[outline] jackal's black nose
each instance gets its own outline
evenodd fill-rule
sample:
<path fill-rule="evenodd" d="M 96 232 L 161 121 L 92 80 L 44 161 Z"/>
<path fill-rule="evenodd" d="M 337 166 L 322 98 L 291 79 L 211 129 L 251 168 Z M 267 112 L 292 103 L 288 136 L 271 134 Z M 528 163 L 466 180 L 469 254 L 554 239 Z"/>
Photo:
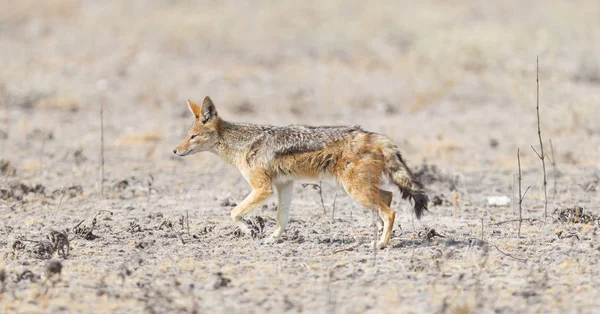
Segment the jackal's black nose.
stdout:
<path fill-rule="evenodd" d="M 174 148 L 173 153 L 176 154 L 177 152 L 176 148 L 175 150 Z"/>

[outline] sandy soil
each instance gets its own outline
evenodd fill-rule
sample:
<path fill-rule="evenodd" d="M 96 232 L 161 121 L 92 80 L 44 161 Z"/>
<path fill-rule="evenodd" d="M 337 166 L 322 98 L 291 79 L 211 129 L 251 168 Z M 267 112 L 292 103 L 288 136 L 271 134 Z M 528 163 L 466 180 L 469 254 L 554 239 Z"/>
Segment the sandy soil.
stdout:
<path fill-rule="evenodd" d="M 0 1 L 0 24 L 0 312 L 227 313 L 303 312 L 318 313 L 593 313 L 600 306 L 599 227 L 600 204 L 600 26 L 598 1 L 486 1 L 426 1 L 414 4 L 325 1 L 299 3 L 184 1 Z M 434 203 L 423 220 L 413 219 L 409 206 L 394 190 L 398 222 L 389 248 L 373 251 L 373 217 L 332 182 L 321 182 L 322 206 L 318 189 L 296 183 L 290 225 L 281 243 L 261 246 L 260 239 L 274 230 L 275 197 L 248 215 L 257 236 L 240 236 L 230 222 L 229 212 L 250 190 L 238 171 L 208 153 L 178 159 L 170 153 L 192 122 L 184 100 L 200 100 L 206 93 L 212 96 L 222 117 L 236 121 L 270 124 L 356 124 L 391 137 L 399 144 L 406 158 L 425 183 Z M 549 214 L 545 221 L 541 163 L 529 145 L 538 148 L 535 107 L 535 55 L 540 54 L 541 125 L 547 159 Z M 514 181 L 520 147 L 524 190 L 531 186 L 523 201 L 523 224 L 518 238 L 517 223 L 494 224 L 518 218 Z M 104 184 L 101 180 L 100 107 L 104 108 Z M 511 196 L 508 206 L 489 207 L 489 196 Z"/>

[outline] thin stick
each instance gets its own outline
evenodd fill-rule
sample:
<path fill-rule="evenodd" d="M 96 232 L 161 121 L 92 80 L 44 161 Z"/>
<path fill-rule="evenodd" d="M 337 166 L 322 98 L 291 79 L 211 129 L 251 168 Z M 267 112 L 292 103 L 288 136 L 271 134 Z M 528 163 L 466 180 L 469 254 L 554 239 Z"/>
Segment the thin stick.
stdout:
<path fill-rule="evenodd" d="M 553 181 L 554 179 L 553 186 L 554 184 L 553 189 L 552 201 L 554 201 L 557 193 L 557 176 L 556 163 L 555 154 L 552 141 L 551 139 L 549 140 L 551 152 L 551 162 L 553 169 Z"/>
<path fill-rule="evenodd" d="M 324 203 L 322 192 L 322 188 L 321 181 L 319 181 L 319 184 L 310 183 L 306 183 L 302 184 L 302 187 L 305 188 L 308 186 L 310 186 L 314 189 L 318 191 L 320 198 L 322 208 L 324 217 L 326 214 L 326 209 Z"/>
<path fill-rule="evenodd" d="M 530 187 L 529 185 L 526 190 L 523 194 L 523 199 L 529 190 L 530 188 Z"/>
<path fill-rule="evenodd" d="M 332 222 L 335 222 L 334 218 L 336 206 L 337 192 L 334 195 L 334 197 L 332 207 Z"/>
<path fill-rule="evenodd" d="M 188 236 L 192 236 L 190 235 L 189 220 L 189 214 L 187 209 L 186 212 L 186 222 L 187 232 Z"/>
<path fill-rule="evenodd" d="M 64 197 L 66 193 L 66 190 L 63 186 L 62 191 L 63 193 L 62 194 L 58 204 L 55 210 L 55 212 L 59 212 L 58 211 L 60 208 Z"/>
<path fill-rule="evenodd" d="M 527 191 L 526 189 L 525 194 L 522 194 L 522 176 L 521 172 L 520 155 L 520 151 L 519 147 L 517 151 L 518 167 L 518 179 L 519 199 L 519 218 L 518 223 L 519 221 L 518 228 L 518 238 L 520 238 L 521 227 L 523 219 L 522 216 L 522 204 L 524 196 L 527 192 L 529 190 L 530 186 L 528 186 Z"/>
<path fill-rule="evenodd" d="M 319 194 L 322 207 L 323 211 L 323 216 L 326 216 L 326 211 L 323 198 L 322 191 L 322 183 L 323 182 L 319 181 Z"/>
<path fill-rule="evenodd" d="M 100 209 L 98 212 L 98 214 L 96 216 L 100 215 L 102 212 L 105 212 L 111 215 L 113 215 L 113 212 L 103 209 Z"/>
<path fill-rule="evenodd" d="M 483 244 L 483 249 L 481 261 L 479 264 L 479 270 L 477 276 L 475 285 L 476 289 L 476 300 L 477 300 L 476 304 L 477 308 L 482 308 L 483 306 L 483 298 L 481 297 L 483 293 L 482 291 L 481 278 L 482 273 L 485 271 L 486 266 L 489 259 L 489 247 L 487 244 Z"/>
<path fill-rule="evenodd" d="M 171 261 L 172 265 L 176 268 L 178 272 L 181 272 L 181 268 L 177 265 L 170 255 L 167 254 L 167 258 Z"/>
<path fill-rule="evenodd" d="M 481 221 L 481 240 L 483 243 L 484 239 L 484 219 L 482 216 Z"/>
<path fill-rule="evenodd" d="M 497 249 L 498 251 L 504 255 L 520 261 L 524 261 L 523 262 L 527 261 L 527 259 L 516 257 L 512 255 L 505 252 L 504 252 L 497 247 L 498 246 L 493 245 L 493 247 Z"/>
<path fill-rule="evenodd" d="M 100 114 L 101 134 L 101 149 L 100 147 L 101 153 L 101 198 L 104 198 L 104 189 L 105 175 L 104 166 L 105 162 L 104 157 L 104 125 L 103 120 L 104 102 L 101 102 Z"/>
<path fill-rule="evenodd" d="M 518 177 L 519 197 L 519 217 L 518 234 L 518 238 L 520 238 L 520 234 L 522 219 L 522 203 L 521 184 L 522 177 L 521 176 L 520 157 L 520 152 L 519 147 L 517 152 L 518 164 Z"/>
<path fill-rule="evenodd" d="M 522 221 L 530 221 L 528 222 L 540 221 L 539 219 L 533 218 L 523 218 L 521 219 L 515 219 L 503 221 L 495 223 L 491 223 L 487 225 L 490 226 L 497 226 L 508 223 Z"/>
<path fill-rule="evenodd" d="M 147 180 L 148 188 L 147 203 L 149 206 L 150 202 L 150 199 L 152 190 L 153 178 L 152 174 L 149 174 L 149 176 Z"/>
<path fill-rule="evenodd" d="M 346 251 L 350 251 L 359 246 L 363 244 L 364 243 L 357 243 L 352 245 L 351 245 L 347 247 L 334 250 L 333 253 L 335 254 Z"/>
<path fill-rule="evenodd" d="M 328 307 L 330 307 L 332 313 L 335 313 L 335 305 L 332 301 L 331 290 L 331 281 L 333 273 L 333 268 L 329 269 L 327 277 L 327 291 Z"/>
<path fill-rule="evenodd" d="M 86 219 L 82 220 L 78 223 L 78 224 L 73 227 L 73 230 L 77 229 L 85 220 Z"/>
<path fill-rule="evenodd" d="M 547 213 L 547 206 L 548 202 L 547 197 L 547 182 L 545 162 L 545 158 L 542 139 L 541 134 L 540 120 L 539 105 L 539 55 L 536 61 L 536 81 L 537 85 L 536 100 L 537 124 L 539 141 L 540 145 L 540 153 L 538 153 L 532 145 L 531 147 L 536 154 L 542 162 L 543 174 L 544 198 L 545 202 L 544 203 L 544 222 L 546 221 Z"/>

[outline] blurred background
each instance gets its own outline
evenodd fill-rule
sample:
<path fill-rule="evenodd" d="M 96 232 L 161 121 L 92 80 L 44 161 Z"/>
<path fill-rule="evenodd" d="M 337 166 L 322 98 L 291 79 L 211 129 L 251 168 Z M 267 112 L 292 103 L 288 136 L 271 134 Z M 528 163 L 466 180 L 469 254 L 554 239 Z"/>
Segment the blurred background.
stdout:
<path fill-rule="evenodd" d="M 600 154 L 600 3 L 593 1 L 381 1 L 369 4 L 362 1 L 88 1 L 69 0 L 33 1 L 1 1 L 0 17 L 0 153 L 25 177 L 61 170 L 71 172 L 77 151 L 89 161 L 90 168 L 78 167 L 74 174 L 97 173 L 100 142 L 100 108 L 103 103 L 107 173 L 116 177 L 135 169 L 176 169 L 184 162 L 199 161 L 199 165 L 220 165 L 215 157 L 203 153 L 184 160 L 169 155 L 173 147 L 181 140 L 192 121 L 185 102 L 188 98 L 199 103 L 204 95 L 211 95 L 223 119 L 262 124 L 358 124 L 370 130 L 386 134 L 398 142 L 412 166 L 425 160 L 451 169 L 514 169 L 516 149 L 522 147 L 524 168 L 539 163 L 529 146 L 537 143 L 535 99 L 536 57 L 539 53 L 541 125 L 545 141 L 553 139 L 558 164 L 597 167 Z"/>

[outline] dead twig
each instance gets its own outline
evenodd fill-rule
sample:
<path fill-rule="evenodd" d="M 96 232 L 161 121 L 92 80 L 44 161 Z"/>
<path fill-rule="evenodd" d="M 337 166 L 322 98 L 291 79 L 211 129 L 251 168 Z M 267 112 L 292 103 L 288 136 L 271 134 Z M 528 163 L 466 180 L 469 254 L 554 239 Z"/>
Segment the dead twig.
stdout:
<path fill-rule="evenodd" d="M 175 268 L 176 268 L 178 272 L 181 272 L 181 268 L 178 266 L 170 255 L 167 255 L 167 257 L 170 261 L 174 267 Z"/>
<path fill-rule="evenodd" d="M 446 237 L 446 236 L 440 234 L 434 229 L 430 229 L 426 228 L 425 230 L 422 230 L 417 233 L 417 236 L 422 239 L 428 242 L 429 242 L 435 237 L 447 238 Z"/>
<path fill-rule="evenodd" d="M 183 245 L 185 245 L 185 242 L 183 238 L 180 233 L 181 232 L 178 232 L 174 229 L 173 224 L 169 219 L 165 219 L 158 227 L 159 230 L 162 230 L 163 227 L 166 227 L 178 237 L 182 244 Z"/>
<path fill-rule="evenodd" d="M 188 236 L 192 236 L 190 234 L 189 219 L 189 213 L 187 209 L 186 211 L 186 227 Z"/>
<path fill-rule="evenodd" d="M 108 212 L 111 216 L 112 214 L 113 213 L 107 210 L 99 210 L 97 214 L 92 218 L 91 224 L 89 227 L 85 225 L 81 226 L 85 219 L 80 221 L 78 224 L 73 227 L 73 230 L 76 237 L 80 237 L 87 240 L 93 240 L 99 237 L 95 235 L 94 236 L 93 232 L 97 223 L 97 217 L 101 215 L 104 212 Z"/>
<path fill-rule="evenodd" d="M 525 262 L 528 260 L 526 258 L 522 258 L 516 257 L 501 250 L 495 245 L 492 246 L 499 252 L 504 255 L 520 261 Z"/>
<path fill-rule="evenodd" d="M 70 252 L 69 241 L 67 234 L 63 232 L 52 230 L 49 235 L 47 235 L 45 240 L 38 241 L 36 240 L 23 239 L 22 241 L 31 242 L 36 244 L 33 251 L 37 258 L 44 259 L 50 259 L 56 252 L 61 257 L 65 259 L 68 258 Z"/>
<path fill-rule="evenodd" d="M 558 238 L 560 239 L 573 238 L 577 238 L 575 239 L 580 240 L 580 237 L 575 233 L 563 234 L 563 231 L 559 231 L 557 234 Z"/>
<path fill-rule="evenodd" d="M 346 251 L 351 251 L 355 248 L 363 244 L 362 241 L 361 243 L 357 243 L 347 247 L 338 249 L 333 251 L 333 254 L 335 254 Z"/>
<path fill-rule="evenodd" d="M 528 190 L 529 190 L 530 186 L 528 186 L 525 192 L 525 194 L 522 194 L 522 177 L 520 159 L 520 150 L 519 147 L 517 151 L 518 167 L 518 179 L 519 201 L 518 203 L 519 207 L 519 211 L 518 238 L 520 238 L 521 226 L 523 220 L 522 215 L 522 204 L 524 197 Z"/>
<path fill-rule="evenodd" d="M 559 222 L 568 223 L 596 224 L 600 225 L 600 216 L 596 216 L 589 212 L 585 212 L 585 209 L 582 207 L 577 205 L 571 208 L 558 209 L 553 212 L 557 216 L 555 221 Z"/>
<path fill-rule="evenodd" d="M 489 245 L 485 244 L 482 248 L 482 255 L 480 263 L 479 262 L 478 272 L 475 285 L 476 289 L 476 307 L 479 309 L 483 308 L 484 302 L 484 298 L 482 298 L 483 293 L 482 289 L 481 280 L 481 276 L 485 269 L 489 260 Z"/>
<path fill-rule="evenodd" d="M 328 270 L 327 275 L 327 286 L 326 288 L 329 312 L 331 313 L 335 313 L 336 311 L 336 306 L 335 302 L 332 301 L 331 283 L 333 275 L 334 268 L 332 268 Z"/>
<path fill-rule="evenodd" d="M 104 102 L 101 102 L 100 111 L 100 117 L 101 139 L 100 155 L 101 167 L 101 198 L 104 198 L 104 189 L 105 175 L 104 166 L 105 162 L 104 157 L 104 123 L 103 119 L 104 111 Z"/>
<path fill-rule="evenodd" d="M 73 228 L 75 235 L 87 240 L 93 240 L 99 237 L 93 234 L 93 232 L 95 227 L 97 223 L 97 219 L 95 218 L 99 215 L 97 215 L 92 219 L 90 227 L 88 227 L 84 225 L 83 227 L 78 227 L 83 223 L 84 219 Z"/>
<path fill-rule="evenodd" d="M 530 187 L 529 185 L 523 195 L 523 199 L 529 190 L 530 188 Z"/>
<path fill-rule="evenodd" d="M 545 161 L 545 157 L 542 138 L 541 133 L 540 119 L 539 106 L 539 56 L 536 60 L 536 81 L 537 85 L 536 100 L 537 124 L 538 134 L 540 146 L 540 153 L 537 152 L 535 148 L 531 145 L 532 150 L 534 151 L 542 163 L 543 175 L 544 197 L 544 222 L 546 221 L 548 200 L 547 199 L 547 181 Z"/>
<path fill-rule="evenodd" d="M 554 149 L 553 144 L 551 139 L 549 140 L 551 152 L 551 162 L 553 169 L 553 190 L 552 201 L 554 201 L 557 193 L 557 175 L 556 162 Z"/>
<path fill-rule="evenodd" d="M 85 220 L 84 218 L 83 220 L 81 220 L 78 224 L 73 227 L 73 229 L 77 229 Z"/>
<path fill-rule="evenodd" d="M 108 210 L 100 209 L 97 214 L 96 216 L 100 215 L 102 212 L 105 212 L 111 215 L 113 215 L 113 212 L 112 212 Z"/>
<path fill-rule="evenodd" d="M 484 239 L 484 219 L 482 216 L 481 221 L 481 240 L 483 243 Z"/>
<path fill-rule="evenodd" d="M 320 197 L 321 205 L 322 205 L 323 215 L 326 215 L 326 209 L 324 203 L 322 192 L 321 180 L 320 182 L 319 180 L 319 184 L 310 183 L 306 183 L 302 184 L 302 187 L 305 188 L 308 186 L 310 186 L 315 190 L 317 190 Z"/>
<path fill-rule="evenodd" d="M 541 221 L 540 219 L 532 218 L 524 218 L 520 219 L 515 219 L 503 221 L 495 223 L 491 223 L 487 225 L 490 226 L 497 226 L 508 223 L 522 221 L 527 221 L 532 222 L 537 221 Z"/>
<path fill-rule="evenodd" d="M 332 222 L 335 222 L 334 218 L 335 214 L 336 206 L 337 193 L 335 193 L 332 206 Z"/>
<path fill-rule="evenodd" d="M 153 188 L 152 186 L 153 184 L 154 178 L 151 173 L 150 175 L 149 173 L 147 180 L 148 193 L 147 198 L 147 202 L 148 206 L 150 203 L 150 199 Z"/>
<path fill-rule="evenodd" d="M 66 193 L 67 189 L 63 187 L 62 190 L 62 194 L 58 204 L 55 210 L 55 212 L 59 212 L 58 211 L 60 208 L 64 197 Z"/>

